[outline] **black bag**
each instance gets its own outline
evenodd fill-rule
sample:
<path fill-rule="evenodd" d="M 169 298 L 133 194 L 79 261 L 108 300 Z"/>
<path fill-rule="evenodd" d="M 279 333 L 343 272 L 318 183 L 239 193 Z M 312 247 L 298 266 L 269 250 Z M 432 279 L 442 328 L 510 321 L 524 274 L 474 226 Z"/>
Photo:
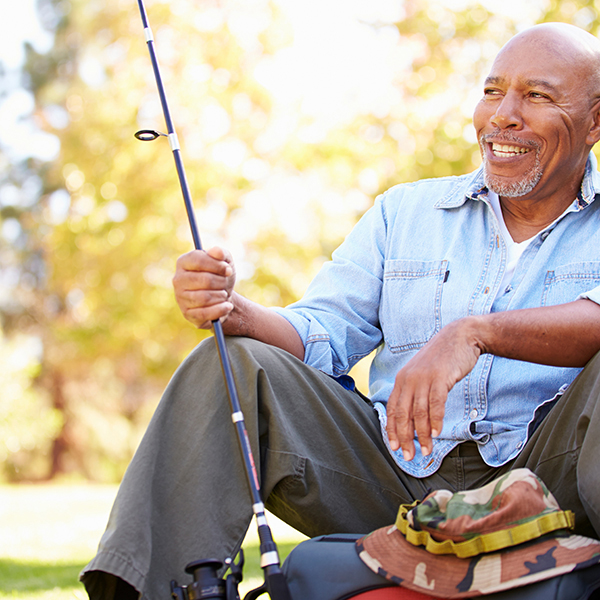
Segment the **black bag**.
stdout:
<path fill-rule="evenodd" d="M 283 571 L 286 576 L 293 600 L 422 600 L 434 598 L 393 584 L 367 567 L 358 556 L 355 547 L 355 541 L 363 536 L 352 534 L 338 534 L 317 537 L 300 543 L 290 554 L 283 565 Z M 532 584 L 485 596 L 486 600 L 600 600 L 600 565 L 596 565 Z"/>

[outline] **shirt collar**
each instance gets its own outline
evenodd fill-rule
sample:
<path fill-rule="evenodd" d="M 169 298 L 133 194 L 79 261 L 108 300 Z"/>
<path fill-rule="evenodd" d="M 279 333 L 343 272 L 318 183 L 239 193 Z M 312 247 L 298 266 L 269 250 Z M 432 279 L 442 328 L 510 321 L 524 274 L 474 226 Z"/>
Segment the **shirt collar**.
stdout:
<path fill-rule="evenodd" d="M 456 187 L 435 203 L 435 208 L 446 209 L 456 208 L 461 206 L 468 200 L 479 200 L 482 195 L 486 195 L 488 191 L 484 183 L 483 170 L 481 166 L 479 169 L 468 176 L 463 182 L 461 187 L 463 191 L 457 192 Z M 590 152 L 586 165 L 582 185 L 577 197 L 575 210 L 582 210 L 591 204 L 600 193 L 600 174 L 597 169 L 597 160 L 594 154 Z"/>
<path fill-rule="evenodd" d="M 579 194 L 578 195 L 578 204 L 581 210 L 592 203 L 600 192 L 600 174 L 597 168 L 597 160 L 594 154 L 590 152 L 586 166 L 584 176 Z"/>

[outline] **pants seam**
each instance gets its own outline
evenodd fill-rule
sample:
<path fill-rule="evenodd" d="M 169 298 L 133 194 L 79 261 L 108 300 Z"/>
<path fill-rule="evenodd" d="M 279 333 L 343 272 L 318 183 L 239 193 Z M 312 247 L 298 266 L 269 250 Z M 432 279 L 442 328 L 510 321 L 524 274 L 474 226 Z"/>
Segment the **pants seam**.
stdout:
<path fill-rule="evenodd" d="M 306 471 L 306 465 L 309 461 L 319 468 L 341 476 L 347 477 L 351 479 L 373 487 L 398 497 L 401 496 L 396 491 L 386 486 L 383 486 L 377 482 L 357 476 L 348 472 L 333 468 L 327 465 L 300 455 L 291 452 L 271 450 L 268 449 L 269 452 L 279 454 L 296 457 L 298 464 L 293 475 L 287 481 L 284 479 L 278 484 L 284 488 L 292 485 L 297 481 L 301 481 L 305 475 Z"/>
<path fill-rule="evenodd" d="M 554 455 L 545 459 L 538 461 L 538 466 L 549 463 L 554 460 L 558 458 L 564 457 L 575 454 L 575 455 L 579 455 L 581 446 L 576 447 L 578 448 L 566 450 L 563 452 Z"/>
<path fill-rule="evenodd" d="M 347 472 L 332 468 L 328 466 L 322 464 L 316 461 L 311 461 L 316 465 L 318 465 L 321 469 L 330 471 L 331 472 L 360 482 L 379 489 L 380 490 L 394 495 L 395 496 L 400 497 L 400 494 L 386 486 L 381 485 L 377 482 L 360 477 Z"/>

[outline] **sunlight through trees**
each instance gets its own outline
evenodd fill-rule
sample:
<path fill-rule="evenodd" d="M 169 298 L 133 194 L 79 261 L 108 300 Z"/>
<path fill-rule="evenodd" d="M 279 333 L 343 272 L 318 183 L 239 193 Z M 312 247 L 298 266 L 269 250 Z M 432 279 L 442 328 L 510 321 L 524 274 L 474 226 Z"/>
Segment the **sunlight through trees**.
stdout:
<path fill-rule="evenodd" d="M 176 258 L 193 247 L 168 143 L 163 139 L 147 145 L 132 137 L 139 128 L 165 129 L 136 2 L 132 0 L 41 0 L 37 14 L 54 43 L 45 51 L 28 44 L 21 76 L 4 64 L 0 115 L 15 125 L 0 131 L 0 354 L 3 364 L 0 405 L 2 477 L 9 480 L 38 479 L 71 473 L 106 482 L 120 479 L 168 379 L 184 356 L 207 334 L 195 330 L 179 315 L 170 286 Z M 468 0 L 315 0 L 299 4 L 290 0 L 152 0 L 146 5 L 195 203 L 203 246 L 224 245 L 235 255 L 241 292 L 266 305 L 284 305 L 300 297 L 311 278 L 378 194 L 394 184 L 421 178 L 462 174 L 477 167 L 480 159 L 470 119 L 487 69 L 500 46 L 519 29 L 542 21 L 568 21 L 597 33 L 599 23 L 593 1 L 472 2 Z"/>

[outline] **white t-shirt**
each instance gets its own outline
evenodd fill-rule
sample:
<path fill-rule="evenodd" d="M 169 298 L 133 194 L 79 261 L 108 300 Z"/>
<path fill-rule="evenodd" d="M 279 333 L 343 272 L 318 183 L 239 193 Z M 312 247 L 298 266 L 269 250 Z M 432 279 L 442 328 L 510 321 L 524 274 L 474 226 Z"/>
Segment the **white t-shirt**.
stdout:
<path fill-rule="evenodd" d="M 514 241 L 506 226 L 501 207 L 499 197 L 496 193 L 489 191 L 488 198 L 500 225 L 500 230 L 507 249 L 507 258 L 506 269 L 499 290 L 499 294 L 502 294 L 511 283 L 515 270 L 517 264 L 522 254 L 533 239 L 537 238 L 537 234 L 528 239 L 518 243 Z"/>

